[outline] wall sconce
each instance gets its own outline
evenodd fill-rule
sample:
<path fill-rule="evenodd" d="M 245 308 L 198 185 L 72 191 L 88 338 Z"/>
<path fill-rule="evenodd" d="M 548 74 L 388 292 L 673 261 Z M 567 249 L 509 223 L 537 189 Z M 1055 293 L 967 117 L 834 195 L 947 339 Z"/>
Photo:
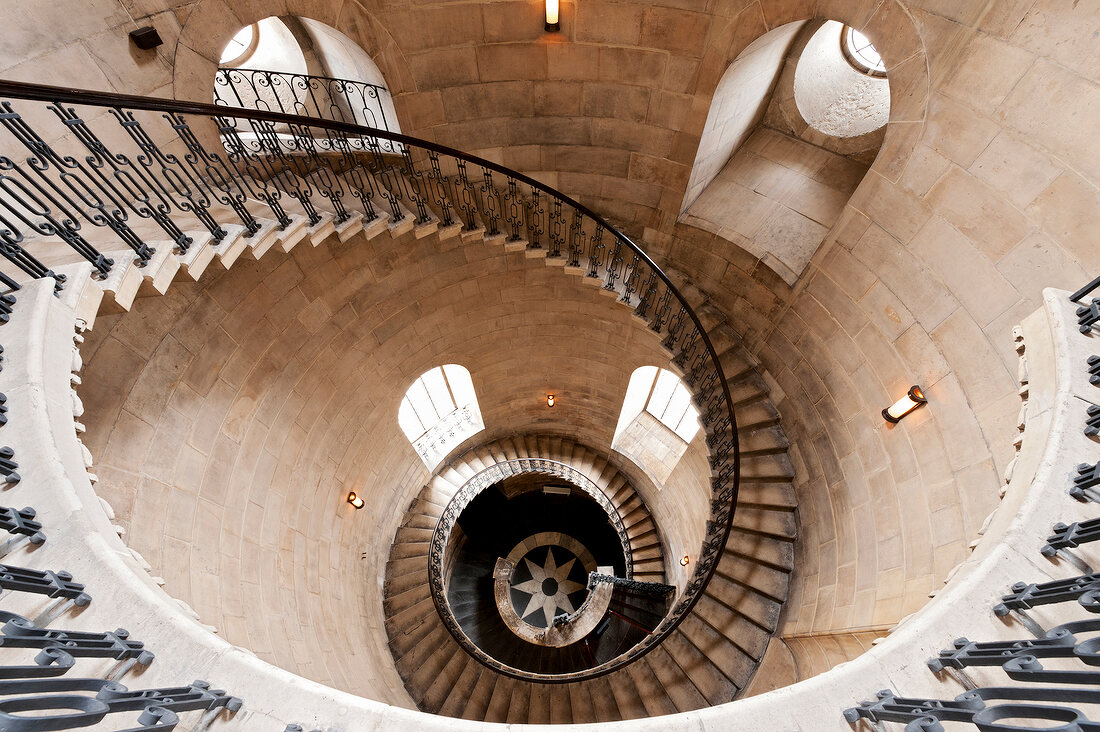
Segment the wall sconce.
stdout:
<path fill-rule="evenodd" d="M 559 0 L 545 0 L 545 30 L 548 32 L 560 32 Z"/>
<path fill-rule="evenodd" d="M 361 509 L 365 504 L 364 500 L 353 491 L 348 493 L 346 501 L 356 509 Z"/>
<path fill-rule="evenodd" d="M 927 399 L 919 386 L 914 385 L 909 390 L 907 394 L 892 405 L 882 411 L 882 415 L 885 420 L 891 423 L 897 423 L 905 416 L 921 405 L 927 402 Z"/>
<path fill-rule="evenodd" d="M 556 398 L 554 394 L 548 394 L 546 398 L 547 406 L 551 408 L 555 406 Z"/>
<path fill-rule="evenodd" d="M 679 561 L 680 565 L 682 566 L 686 566 L 688 565 L 690 561 L 689 556 L 685 555 Z"/>

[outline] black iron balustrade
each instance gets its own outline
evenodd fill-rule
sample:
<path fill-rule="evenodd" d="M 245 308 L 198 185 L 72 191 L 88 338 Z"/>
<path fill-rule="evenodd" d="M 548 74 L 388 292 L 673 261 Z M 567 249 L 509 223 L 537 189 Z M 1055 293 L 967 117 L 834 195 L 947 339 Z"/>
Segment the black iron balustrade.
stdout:
<path fill-rule="evenodd" d="M 1100 434 L 1100 405 L 1089 405 L 1087 408 L 1087 414 L 1085 426 L 1083 431 L 1085 435 L 1091 437 Z"/>
<path fill-rule="evenodd" d="M 33 148 L 24 165 L 11 158 L 0 158 L 0 254 L 31 278 L 53 277 L 58 288 L 64 280 L 27 249 L 46 252 L 53 268 L 67 246 L 105 277 L 116 264 L 89 242 L 84 230 L 127 226 L 138 238 L 133 257 L 163 246 L 182 254 L 195 245 L 187 232 L 204 228 L 215 243 L 232 236 L 254 237 L 266 218 L 283 229 L 297 216 L 314 225 L 359 215 L 367 223 L 384 216 L 392 225 L 445 226 L 458 221 L 465 231 L 506 238 L 529 249 L 541 249 L 546 236 L 546 254 L 604 283 L 660 336 L 693 396 L 706 436 L 712 476 L 711 512 L 693 572 L 675 603 L 656 631 L 615 662 L 587 672 L 586 677 L 607 673 L 649 652 L 683 620 L 702 594 L 716 568 L 730 530 L 738 493 L 738 446 L 732 399 L 718 356 L 697 314 L 671 280 L 640 247 L 595 212 L 543 183 L 491 161 L 405 135 L 343 121 L 315 119 L 267 111 L 0 81 L 0 98 L 12 125 L 30 103 L 44 103 L 58 121 L 58 129 L 36 130 L 34 138 L 0 139 L 0 151 Z M 107 108 L 112 114 L 97 116 L 97 137 L 92 137 L 84 108 Z M 53 193 L 74 188 L 83 192 L 70 200 Z M 243 233 L 228 234 L 228 222 L 237 222 Z M 79 153 L 59 148 L 71 143 L 80 147 Z M 45 168 L 34 160 L 62 161 Z M 63 133 L 80 130 L 75 143 Z"/>
<path fill-rule="evenodd" d="M 174 729 L 180 721 L 179 713 L 200 709 L 205 714 L 193 729 L 205 729 L 224 709 L 233 714 L 242 707 L 242 701 L 200 680 L 184 686 L 131 690 L 119 683 L 135 666 L 148 667 L 156 658 L 140 641 L 130 640 L 129 632 L 122 628 L 100 632 L 49 628 L 50 623 L 72 607 L 87 607 L 92 599 L 69 573 L 0 565 L 0 590 L 5 600 L 11 592 L 51 597 L 57 601 L 33 621 L 17 613 L 0 610 L 0 728 L 6 732 L 37 732 L 86 728 L 106 722 L 111 730 L 124 727 L 129 732 Z M 0 529 L 40 545 L 45 539 L 33 509 L 0 508 Z M 102 677 L 87 678 L 69 675 L 79 659 L 102 659 L 115 661 Z M 137 712 L 136 720 L 108 716 Z M 26 649 L 38 652 L 26 663 Z"/>
<path fill-rule="evenodd" d="M 215 76 L 214 99 L 216 104 L 334 121 L 391 131 L 391 123 L 385 108 L 391 104 L 389 91 L 385 87 L 364 82 L 323 76 L 254 69 L 232 68 L 220 68 Z M 394 152 L 400 150 L 387 140 L 383 143 L 387 152 Z"/>
<path fill-rule="evenodd" d="M 663 596 L 675 591 L 675 586 L 661 583 L 640 581 L 632 579 L 601 574 L 596 572 L 589 572 L 589 588 L 598 583 L 611 584 L 633 592 Z"/>
<path fill-rule="evenodd" d="M 1071 484 L 1068 492 L 1070 496 L 1082 502 L 1090 501 L 1100 503 L 1100 491 L 1095 489 L 1100 485 L 1100 460 L 1096 464 L 1082 463 L 1077 466 L 1076 474 L 1072 476 Z"/>
<path fill-rule="evenodd" d="M 0 590 L 21 592 L 44 595 L 48 597 L 69 600 L 79 607 L 87 606 L 91 601 L 91 596 L 86 593 L 84 585 L 73 581 L 73 576 L 65 571 L 38 570 L 8 565 L 0 564 Z"/>
<path fill-rule="evenodd" d="M 1076 310 L 1076 314 L 1078 318 L 1079 332 L 1086 334 L 1090 333 L 1092 328 L 1100 319 L 1100 298 L 1093 298 L 1089 305 L 1080 306 Z"/>
<path fill-rule="evenodd" d="M 42 529 L 41 523 L 35 520 L 36 512 L 32 507 L 17 509 L 10 507 L 0 507 L 0 529 L 14 536 L 0 545 L 0 558 L 9 553 L 17 546 L 25 542 L 35 546 L 43 544 L 46 540 L 46 536 Z"/>
<path fill-rule="evenodd" d="M 1100 723 L 1066 704 L 1100 704 L 1100 670 L 1100 641 L 1091 635 L 1100 630 L 1099 619 L 1074 620 L 1045 631 L 1028 617 L 1024 623 L 1037 637 L 1006 641 L 974 642 L 962 637 L 926 663 L 935 674 L 950 669 L 969 690 L 950 700 L 899 697 L 890 690 L 879 691 L 875 700 L 861 702 L 859 706 L 844 710 L 845 719 L 854 724 L 860 719 L 906 723 L 906 730 L 944 731 L 943 722 L 969 723 L 986 730 L 1014 730 L 1028 732 L 1050 729 L 1052 721 L 1066 724 L 1056 728 L 1078 732 L 1100 731 Z M 993 610 L 998 616 L 1042 605 L 1076 603 L 1093 613 L 1100 613 L 1099 584 L 1096 574 L 1079 577 L 1039 584 L 1017 583 Z M 966 668 L 999 666 L 1010 680 L 1021 682 L 1020 686 L 977 686 L 965 673 Z M 1079 660 L 1086 668 L 1044 668 L 1040 658 Z M 999 726 L 999 720 L 1018 720 L 1009 726 Z M 1035 725 L 1022 725 L 1021 720 L 1035 721 Z"/>
<path fill-rule="evenodd" d="M 1076 303 L 1082 298 L 1096 289 L 1100 286 L 1100 277 L 1096 277 L 1080 289 L 1070 295 L 1069 300 Z"/>
<path fill-rule="evenodd" d="M 1048 558 L 1052 558 L 1059 552 L 1067 549 L 1079 547 L 1083 544 L 1100 541 L 1100 519 L 1094 519 L 1070 524 L 1061 523 L 1055 524 L 1052 529 L 1053 533 L 1048 537 L 1047 542 L 1041 549 L 1041 553 Z"/>

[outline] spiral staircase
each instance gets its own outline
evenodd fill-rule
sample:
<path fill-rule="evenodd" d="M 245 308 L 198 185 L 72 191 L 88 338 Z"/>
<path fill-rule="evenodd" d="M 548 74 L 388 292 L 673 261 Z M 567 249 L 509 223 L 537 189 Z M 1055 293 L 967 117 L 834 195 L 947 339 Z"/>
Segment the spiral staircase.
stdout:
<path fill-rule="evenodd" d="M 91 156 L 84 168 L 77 158 L 58 155 L 10 108 L 6 129 L 39 160 L 40 167 L 4 163 L 6 208 L 23 212 L 8 223 L 3 252 L 23 273 L 5 278 L 4 312 L 15 366 L 0 373 L 11 420 L 27 426 L 6 435 L 13 447 L 0 456 L 9 496 L 35 503 L 38 511 L 0 511 L 0 526 L 21 539 L 6 547 L 14 561 L 0 575 L 13 625 L 3 627 L 6 646 L 18 627 L 43 629 L 68 621 L 82 629 L 39 641 L 42 655 L 11 673 L 19 682 L 2 693 L 34 695 L 33 701 L 0 701 L 0 713 L 12 730 L 92 725 L 112 714 L 139 713 L 148 729 L 195 711 L 194 729 L 221 722 L 247 729 L 273 728 L 298 720 L 327 727 L 333 701 L 364 714 L 348 730 L 379 721 L 441 729 L 458 723 L 371 705 L 280 671 L 209 637 L 142 574 L 142 557 L 128 551 L 110 526 L 110 511 L 93 493 L 93 457 L 78 441 L 80 405 L 68 389 L 79 382 L 81 333 L 102 313 L 141 308 L 140 298 L 165 294 L 174 281 L 198 280 L 215 261 L 225 269 L 276 250 L 407 237 L 525 255 L 526 266 L 548 265 L 608 295 L 608 307 L 628 307 L 655 333 L 692 391 L 707 435 L 714 491 L 704 544 L 666 617 L 632 651 L 580 678 L 524 678 L 470 656 L 436 610 L 427 565 L 431 540 L 450 503 L 477 473 L 512 459 L 549 459 L 572 466 L 598 486 L 622 517 L 637 578 L 664 580 L 661 532 L 638 492 L 604 455 L 552 435 L 518 435 L 474 448 L 448 462 L 414 498 L 391 546 L 385 589 L 385 628 L 399 673 L 418 708 L 447 717 L 510 723 L 608 722 L 697 710 L 731 701 L 747 686 L 776 628 L 793 567 L 796 516 L 787 445 L 763 380 L 700 292 L 680 288 L 625 237 L 580 205 L 500 166 L 409 138 L 344 125 L 245 112 L 231 118 L 217 108 L 4 83 L 0 93 L 21 103 L 59 102 L 58 112 L 27 114 L 38 125 L 55 113 Z M 1065 427 L 1092 393 L 1061 369 L 1087 349 L 1066 333 L 1066 304 L 1052 293 L 1046 314 L 1030 323 L 1034 360 L 1058 364 L 1031 384 L 1036 417 L 1064 401 L 1073 404 L 1030 434 L 1007 497 L 1015 510 L 996 514 L 984 531 L 998 540 L 981 544 L 946 591 L 867 657 L 792 689 L 711 711 L 760 730 L 781 727 L 797 712 L 781 708 L 789 697 L 802 704 L 850 704 L 835 689 L 884 670 L 936 699 L 946 670 L 968 666 L 958 653 L 941 662 L 932 681 L 914 672 L 956 623 L 1000 639 L 1020 631 L 990 622 L 985 607 L 1036 540 L 1035 527 L 1066 518 L 1097 500 L 1089 464 L 1078 466 L 1072 498 L 1048 494 L 1063 479 L 1056 468 L 1094 455 L 1096 446 Z M 1014 586 L 995 611 L 1040 636 L 1046 633 L 1025 611 L 1043 604 L 1042 625 L 1066 618 L 1059 603 L 1086 601 L 1097 583 L 1086 573 L 1058 591 L 1040 583 Z M 944 716 L 945 705 L 882 694 L 847 713 L 849 720 L 920 722 L 980 718 Z M 107 202 L 93 193 L 132 194 L 119 177 L 96 179 L 104 165 L 148 184 L 154 167 L 111 152 L 130 140 L 178 187 L 156 183 L 135 197 Z M 1034 572 L 1058 580 L 1087 564 L 1070 551 L 1085 542 L 1052 536 L 1048 556 L 1062 561 L 1056 567 L 1025 559 Z M 119 126 L 91 137 L 69 103 L 114 108 Z M 172 674 L 198 668 L 247 688 L 244 702 L 203 682 L 187 683 Z M 156 653 L 158 663 L 125 633 L 78 636 L 89 625 L 105 628 L 128 615 Z M 981 699 L 1014 698 L 989 692 L 994 673 L 949 674 Z M 79 651 L 94 641 L 115 649 L 79 662 L 89 680 L 63 676 L 80 654 L 62 652 L 63 641 Z M 159 122 L 142 112 L 165 112 L 174 139 L 134 132 Z M 1029 701 L 1094 702 L 1071 690 L 1019 697 Z M 27 712 L 80 709 L 63 722 Z M 370 142 L 375 134 L 397 143 L 391 156 Z M 251 141 L 236 133 L 241 119 L 256 123 Z M 274 124 L 292 125 L 292 153 Z M 1003 712 L 1045 720 L 1019 704 Z M 482 166 L 483 179 L 472 183 L 468 164 Z M 1086 339 L 1095 320 L 1078 312 Z M 1064 675 L 1038 679 L 1060 684 L 1077 682 Z M 962 580 L 980 581 L 978 593 L 967 593 Z M 81 585 L 81 569 L 102 584 Z M 490 171 L 506 176 L 499 191 Z M 149 687 L 132 693 L 121 682 Z M 1021 674 L 1036 673 L 1033 657 Z"/>

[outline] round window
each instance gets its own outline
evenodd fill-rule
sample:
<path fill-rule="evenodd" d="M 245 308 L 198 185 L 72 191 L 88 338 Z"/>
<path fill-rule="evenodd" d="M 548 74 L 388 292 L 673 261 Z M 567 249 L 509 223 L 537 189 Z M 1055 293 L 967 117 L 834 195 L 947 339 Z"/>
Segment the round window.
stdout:
<path fill-rule="evenodd" d="M 230 41 L 223 50 L 220 61 L 220 66 L 231 67 L 236 67 L 246 62 L 256 50 L 259 42 L 259 29 L 258 24 L 253 24 L 240 30 Z"/>
<path fill-rule="evenodd" d="M 842 52 L 845 58 L 852 67 L 864 74 L 876 77 L 886 77 L 886 69 L 881 57 L 869 39 L 862 33 L 849 26 L 844 26 L 840 39 Z"/>

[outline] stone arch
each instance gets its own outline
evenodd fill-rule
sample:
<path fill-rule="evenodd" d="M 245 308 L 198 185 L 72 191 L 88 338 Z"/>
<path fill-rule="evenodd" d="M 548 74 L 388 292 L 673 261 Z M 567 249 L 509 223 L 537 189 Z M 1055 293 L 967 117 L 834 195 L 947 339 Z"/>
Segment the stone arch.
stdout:
<path fill-rule="evenodd" d="M 716 16 L 727 18 L 725 25 L 712 30 L 695 82 L 696 100 L 704 102 L 708 110 L 721 78 L 727 68 L 742 52 L 763 35 L 790 23 L 820 20 L 835 20 L 859 30 L 873 42 L 882 54 L 891 83 L 890 117 L 881 149 L 872 168 L 894 181 L 903 170 L 921 132 L 929 87 L 928 62 L 926 50 L 914 19 L 898 0 L 887 0 L 881 3 L 871 0 L 809 0 L 765 6 L 757 3 L 736 11 L 725 6 L 734 4 L 726 0 L 715 11 Z M 689 165 L 697 153 L 705 122 L 704 113 L 696 119 L 695 129 L 685 131 L 693 136 L 692 144 L 685 147 Z"/>
<path fill-rule="evenodd" d="M 863 32 L 881 51 L 890 82 L 890 118 L 881 134 L 882 143 L 866 174 L 861 170 L 841 170 L 836 179 L 850 181 L 839 191 L 828 190 L 821 197 L 811 190 L 799 205 L 787 205 L 777 212 L 772 206 L 777 202 L 751 182 L 744 187 L 742 199 L 726 199 L 736 191 L 714 191 L 709 201 L 701 202 L 697 197 L 705 188 L 693 192 L 689 180 L 681 191 L 684 210 L 674 224 L 664 214 L 665 230 L 675 229 L 677 223 L 688 224 L 687 230 L 702 229 L 743 250 L 753 260 L 764 262 L 787 286 L 794 287 L 816 253 L 834 237 L 833 233 L 843 221 L 846 203 L 858 200 L 871 171 L 894 182 L 904 169 L 923 128 L 924 111 L 929 83 L 924 45 L 913 20 L 897 0 L 888 0 L 880 5 L 863 0 L 843 5 L 839 3 L 796 3 L 781 10 L 753 5 L 733 17 L 729 27 L 713 34 L 697 82 L 697 101 L 705 95 L 708 108 L 717 101 L 715 97 L 726 69 L 759 39 L 796 23 L 812 27 L 826 20 L 835 20 Z M 693 150 L 681 162 L 697 164 L 706 126 L 704 122 L 696 128 Z M 798 51 L 797 36 L 791 39 L 785 58 Z M 719 51 L 722 37 L 734 34 L 726 52 Z M 759 131 L 768 126 L 762 113 L 752 129 Z M 772 144 L 781 147 L 787 140 L 771 141 L 756 141 L 759 148 Z M 768 102 L 783 91 L 773 85 L 766 97 Z M 807 152 L 832 154 L 805 143 Z M 740 149 L 748 148 L 750 131 L 746 132 Z M 707 214 L 726 211 L 724 218 Z M 781 65 L 776 77 L 785 72 Z M 829 160 L 825 165 L 844 162 Z M 693 201 L 700 204 L 692 211 Z"/>
<path fill-rule="evenodd" d="M 288 15 L 316 21 L 337 29 L 354 41 L 363 49 L 379 69 L 391 94 L 395 99 L 414 90 L 411 73 L 404 57 L 388 31 L 373 15 L 355 3 L 304 3 L 289 2 L 282 6 L 238 5 L 231 7 L 220 0 L 202 0 L 191 12 L 181 30 L 174 53 L 172 90 L 173 98 L 204 101 L 212 97 L 215 74 L 222 49 L 238 29 L 273 15 Z M 400 104 L 397 115 L 403 117 Z"/>

